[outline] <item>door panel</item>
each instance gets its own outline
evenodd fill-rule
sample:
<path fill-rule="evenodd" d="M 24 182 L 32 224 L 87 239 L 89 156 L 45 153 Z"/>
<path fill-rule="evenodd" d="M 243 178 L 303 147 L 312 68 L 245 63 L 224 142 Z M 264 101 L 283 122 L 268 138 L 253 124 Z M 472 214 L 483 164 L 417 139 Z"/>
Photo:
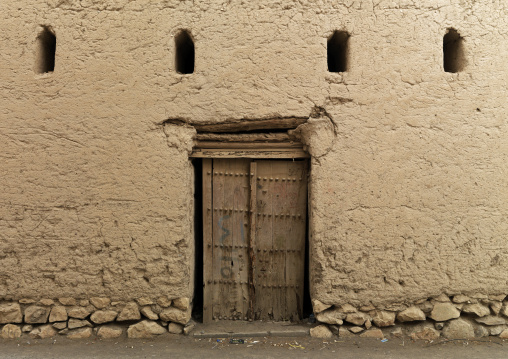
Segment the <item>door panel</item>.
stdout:
<path fill-rule="evenodd" d="M 204 322 L 214 319 L 225 319 L 242 320 L 251 319 L 274 320 L 298 320 L 302 314 L 304 273 L 307 187 L 306 161 L 256 161 L 244 159 L 214 159 L 203 161 L 204 267 Z"/>

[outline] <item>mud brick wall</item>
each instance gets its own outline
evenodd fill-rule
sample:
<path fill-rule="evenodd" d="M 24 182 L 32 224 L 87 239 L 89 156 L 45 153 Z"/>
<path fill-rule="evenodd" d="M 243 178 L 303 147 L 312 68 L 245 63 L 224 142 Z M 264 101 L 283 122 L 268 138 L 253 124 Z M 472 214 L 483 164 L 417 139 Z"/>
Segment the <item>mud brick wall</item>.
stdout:
<path fill-rule="evenodd" d="M 191 125 L 279 117 L 313 118 L 303 131 L 312 156 L 310 187 L 310 264 L 312 297 L 324 303 L 385 308 L 400 302 L 411 304 L 423 298 L 470 293 L 496 294 L 508 292 L 507 280 L 508 144 L 506 85 L 508 79 L 507 4 L 501 1 L 359 1 L 325 2 L 303 1 L 208 2 L 120 0 L 110 1 L 42 0 L 0 2 L 0 186 L 0 299 L 106 296 L 126 301 L 143 296 L 192 297 L 194 253 L 192 166 L 188 159 L 194 131 Z M 327 40 L 337 30 L 349 34 L 347 71 L 328 72 Z M 192 74 L 179 74 L 175 68 L 175 35 L 186 29 L 195 44 L 195 68 Z M 462 37 L 460 72 L 445 72 L 442 39 L 451 27 Z M 44 28 L 54 34 L 56 41 L 54 72 L 38 73 L 38 38 Z M 181 125 L 163 125 L 169 119 L 178 119 Z"/>

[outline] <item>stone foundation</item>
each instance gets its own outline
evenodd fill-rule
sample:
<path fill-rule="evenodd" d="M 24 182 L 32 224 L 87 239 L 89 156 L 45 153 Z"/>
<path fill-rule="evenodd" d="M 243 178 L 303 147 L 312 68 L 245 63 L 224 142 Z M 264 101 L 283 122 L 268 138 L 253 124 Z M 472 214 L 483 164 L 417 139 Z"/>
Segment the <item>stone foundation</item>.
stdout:
<path fill-rule="evenodd" d="M 101 338 L 110 338 L 121 337 L 126 331 L 129 338 L 147 338 L 168 332 L 174 334 L 189 333 L 193 328 L 191 317 L 192 306 L 189 298 L 177 298 L 173 299 L 163 296 L 156 299 L 140 298 L 134 301 L 113 301 L 109 298 L 101 297 L 95 297 L 88 299 L 65 298 L 36 300 L 30 299 L 22 299 L 18 301 L 0 301 L 0 324 L 5 324 L 0 331 L 0 337 L 6 339 L 19 337 L 25 332 L 31 337 L 41 339 L 50 337 L 60 334 L 72 339 L 88 338 L 94 334 Z"/>
<path fill-rule="evenodd" d="M 464 339 L 477 337 L 496 336 L 503 338 L 508 338 L 508 301 L 505 294 L 488 296 L 480 294 L 470 296 L 458 295 L 450 297 L 443 294 L 439 297 L 423 299 L 411 305 L 394 305 L 390 308 L 377 308 L 371 304 L 357 308 L 349 304 L 335 305 L 322 303 L 318 300 L 313 300 L 313 306 L 316 319 L 319 325 L 311 330 L 311 335 L 315 337 L 327 338 L 336 335 L 344 337 L 358 335 L 362 337 L 382 338 L 389 335 L 398 337 L 407 336 L 413 339 L 433 340 L 443 337 L 449 339 Z"/>

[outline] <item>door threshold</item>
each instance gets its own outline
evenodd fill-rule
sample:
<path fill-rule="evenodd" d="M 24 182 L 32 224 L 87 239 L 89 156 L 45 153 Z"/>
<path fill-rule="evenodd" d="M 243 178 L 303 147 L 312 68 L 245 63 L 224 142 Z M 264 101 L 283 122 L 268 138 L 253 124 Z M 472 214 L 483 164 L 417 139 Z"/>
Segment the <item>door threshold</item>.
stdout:
<path fill-rule="evenodd" d="M 197 324 L 193 334 L 194 338 L 245 338 L 268 337 L 305 337 L 309 335 L 312 325 L 307 323 L 276 322 L 254 321 L 233 321 L 223 320 L 205 324 Z"/>

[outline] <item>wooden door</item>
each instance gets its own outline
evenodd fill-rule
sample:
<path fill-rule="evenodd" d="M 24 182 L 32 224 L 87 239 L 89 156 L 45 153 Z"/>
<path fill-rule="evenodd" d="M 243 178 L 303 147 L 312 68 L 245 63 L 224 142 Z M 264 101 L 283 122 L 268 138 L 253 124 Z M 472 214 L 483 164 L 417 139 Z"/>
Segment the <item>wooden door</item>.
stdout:
<path fill-rule="evenodd" d="M 307 170 L 305 161 L 284 161 L 278 160 L 264 161 L 245 159 L 203 159 L 204 271 L 204 321 L 225 319 L 234 320 L 299 320 L 302 315 L 304 276 L 307 192 Z"/>

